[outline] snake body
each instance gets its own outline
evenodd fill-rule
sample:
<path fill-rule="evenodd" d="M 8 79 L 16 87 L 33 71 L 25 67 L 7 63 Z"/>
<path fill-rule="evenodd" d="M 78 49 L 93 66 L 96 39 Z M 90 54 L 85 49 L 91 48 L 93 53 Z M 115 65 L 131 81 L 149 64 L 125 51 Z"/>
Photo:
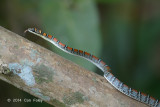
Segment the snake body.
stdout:
<path fill-rule="evenodd" d="M 116 78 L 111 72 L 111 70 L 109 66 L 104 62 L 102 60 L 95 56 L 87 52 L 80 50 L 72 48 L 64 44 L 58 40 L 58 39 L 51 35 L 49 35 L 36 28 L 29 28 L 24 32 L 29 32 L 34 34 L 46 40 L 54 45 L 63 51 L 64 51 L 70 54 L 74 55 L 79 56 L 86 59 L 95 65 L 104 72 L 104 76 L 108 81 L 111 85 L 112 85 L 118 90 L 124 94 L 132 98 L 148 105 L 152 107 L 160 107 L 160 102 L 157 98 L 157 100 L 154 98 L 148 95 L 136 90 L 129 87 L 125 84 Z"/>

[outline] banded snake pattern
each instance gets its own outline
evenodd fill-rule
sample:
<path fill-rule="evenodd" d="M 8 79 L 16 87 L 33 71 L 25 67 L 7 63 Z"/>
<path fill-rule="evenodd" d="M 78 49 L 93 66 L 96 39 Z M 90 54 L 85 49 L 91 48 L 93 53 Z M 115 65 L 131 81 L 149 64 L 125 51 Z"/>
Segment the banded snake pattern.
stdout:
<path fill-rule="evenodd" d="M 160 102 L 157 98 L 157 100 L 154 98 L 148 95 L 136 90 L 129 87 L 125 84 L 123 83 L 119 80 L 110 72 L 111 70 L 109 66 L 104 62 L 102 60 L 95 56 L 87 52 L 80 50 L 72 48 L 64 44 L 58 40 L 58 39 L 51 35 L 49 35 L 36 28 L 27 28 L 29 29 L 25 30 L 25 34 L 27 32 L 29 32 L 38 36 L 46 40 L 54 45 L 63 51 L 64 51 L 70 54 L 82 57 L 82 58 L 86 59 L 95 65 L 104 72 L 104 76 L 108 81 L 111 85 L 112 85 L 118 90 L 124 94 L 132 98 L 148 105 L 152 107 L 160 107 Z"/>

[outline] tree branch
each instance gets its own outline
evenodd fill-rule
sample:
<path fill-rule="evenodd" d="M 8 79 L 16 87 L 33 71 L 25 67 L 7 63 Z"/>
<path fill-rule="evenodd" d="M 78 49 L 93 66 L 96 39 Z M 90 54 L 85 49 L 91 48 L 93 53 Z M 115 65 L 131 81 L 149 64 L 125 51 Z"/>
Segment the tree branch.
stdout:
<path fill-rule="evenodd" d="M 123 94 L 110 85 L 105 78 L 87 70 L 71 62 L 44 48 L 43 48 L 36 44 L 18 35 L 7 30 L 0 26 L 0 62 L 2 66 L 5 64 L 11 73 L 7 74 L 0 74 L 0 79 L 37 97 L 40 98 L 48 103 L 57 107 L 73 106 L 74 107 L 80 106 L 81 107 L 89 107 L 87 106 L 94 107 L 145 107 L 146 105 L 132 99 Z M 2 73 L 2 70 L 7 71 L 5 66 L 0 69 Z"/>

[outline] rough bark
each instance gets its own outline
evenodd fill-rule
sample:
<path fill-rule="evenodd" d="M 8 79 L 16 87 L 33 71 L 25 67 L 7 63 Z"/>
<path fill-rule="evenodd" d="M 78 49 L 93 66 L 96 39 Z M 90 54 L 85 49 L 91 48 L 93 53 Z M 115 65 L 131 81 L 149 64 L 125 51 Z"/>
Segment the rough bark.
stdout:
<path fill-rule="evenodd" d="M 107 82 L 105 78 L 101 76 L 87 70 L 77 65 L 46 49 L 12 32 L 7 30 L 0 26 L 0 61 L 2 65 L 6 65 L 8 69 L 12 72 L 8 74 L 0 74 L 0 79 L 26 92 L 43 100 L 48 103 L 57 107 L 64 107 L 68 106 L 77 107 L 135 107 L 145 107 L 146 105 L 139 102 L 128 97 L 117 90 L 113 86 Z M 1 69 L 6 69 L 6 67 Z"/>

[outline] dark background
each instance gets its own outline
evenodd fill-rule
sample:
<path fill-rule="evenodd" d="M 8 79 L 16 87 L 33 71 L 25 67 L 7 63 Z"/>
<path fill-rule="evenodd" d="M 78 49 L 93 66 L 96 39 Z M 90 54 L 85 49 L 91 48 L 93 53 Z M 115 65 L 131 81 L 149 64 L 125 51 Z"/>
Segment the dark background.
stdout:
<path fill-rule="evenodd" d="M 4 27 L 22 36 L 24 31 L 25 30 L 30 27 L 36 27 L 49 34 L 54 35 L 63 43 L 74 48 L 80 49 L 89 52 L 102 59 L 110 66 L 114 75 L 120 80 L 125 83 L 129 86 L 137 90 L 141 91 L 159 99 L 160 99 L 160 0 L 0 0 L 0 26 Z M 22 100 L 26 98 L 33 99 L 34 97 L 0 80 L 0 101 L 1 107 L 26 107 L 30 106 L 33 107 L 37 106 L 40 107 L 44 106 L 49 107 L 52 105 L 45 103 L 27 103 L 23 102 L 19 103 L 8 103 L 7 100 L 9 98 L 17 98 Z M 68 59 L 73 61 L 83 67 L 99 74 L 102 75 L 101 71 L 89 62 L 83 59 L 73 56 L 67 54 L 61 51 L 50 44 L 46 42 L 42 42 L 42 40 L 29 38 L 29 36 L 35 36 L 28 33 L 25 37 L 47 48 Z"/>

